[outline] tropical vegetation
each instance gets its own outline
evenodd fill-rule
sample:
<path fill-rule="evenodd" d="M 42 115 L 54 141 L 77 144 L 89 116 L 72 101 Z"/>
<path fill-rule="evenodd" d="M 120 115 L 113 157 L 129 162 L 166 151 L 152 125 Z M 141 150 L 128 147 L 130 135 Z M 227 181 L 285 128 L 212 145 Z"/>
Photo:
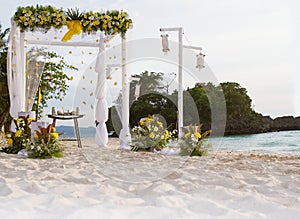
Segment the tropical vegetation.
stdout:
<path fill-rule="evenodd" d="M 9 32 L 9 29 L 2 30 L 2 27 L 0 23 L 0 94 L 1 92 L 0 101 L 0 128 L 5 127 L 5 131 L 9 131 L 10 121 L 11 119 L 9 115 L 10 100 L 9 97 L 7 81 L 7 36 Z"/>
<path fill-rule="evenodd" d="M 39 64 L 44 65 L 39 85 L 39 89 L 37 92 L 35 99 L 35 102 L 33 106 L 34 111 L 38 105 L 39 118 L 43 112 L 43 108 L 48 106 L 48 100 L 55 99 L 61 101 L 63 100 L 69 87 L 68 82 L 74 79 L 72 78 L 74 77 L 66 75 L 66 71 L 70 72 L 73 71 L 78 71 L 78 68 L 72 65 L 66 63 L 63 57 L 54 52 L 49 51 L 44 48 L 40 49 L 36 48 L 32 48 L 28 53 L 27 58 L 30 59 L 37 59 L 42 57 L 48 61 Z M 40 95 L 39 91 L 42 93 Z"/>

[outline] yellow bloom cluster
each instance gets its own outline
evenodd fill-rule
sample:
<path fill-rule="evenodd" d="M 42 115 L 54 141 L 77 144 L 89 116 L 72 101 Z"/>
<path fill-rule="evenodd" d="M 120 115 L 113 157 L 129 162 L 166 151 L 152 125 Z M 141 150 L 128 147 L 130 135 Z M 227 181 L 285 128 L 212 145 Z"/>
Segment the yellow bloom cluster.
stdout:
<path fill-rule="evenodd" d="M 18 130 L 15 134 L 15 137 L 21 137 L 22 133 L 22 130 Z"/>
<path fill-rule="evenodd" d="M 42 29 L 46 32 L 52 27 L 56 28 L 60 28 L 64 25 L 66 24 L 67 18 L 66 20 L 65 12 L 61 9 L 56 9 L 55 7 L 49 6 L 41 6 L 37 5 L 36 7 L 33 6 L 19 7 L 16 12 L 14 16 L 14 20 L 21 29 L 21 31 L 25 31 L 29 29 L 29 30 L 33 31 L 37 29 Z"/>
<path fill-rule="evenodd" d="M 51 136 L 56 139 L 60 138 L 59 137 L 59 134 L 57 133 L 51 133 Z"/>
<path fill-rule="evenodd" d="M 120 33 L 124 35 L 129 27 L 132 23 L 132 20 L 128 18 L 128 14 L 126 13 L 127 12 L 114 10 L 115 11 L 108 11 L 104 13 L 100 14 L 99 12 L 91 12 L 91 11 L 84 14 L 82 22 L 83 27 L 83 31 L 89 33 L 94 31 L 94 32 L 99 30 L 105 32 L 107 36 L 108 35 L 112 35 L 115 34 Z"/>
<path fill-rule="evenodd" d="M 13 143 L 13 141 L 10 137 L 8 140 L 7 138 L 7 143 L 10 145 L 14 144 Z"/>
<path fill-rule="evenodd" d="M 58 29 L 67 24 L 67 18 L 66 13 L 61 9 L 57 9 L 51 6 L 41 6 L 37 5 L 36 7 L 32 6 L 23 7 L 19 7 L 16 12 L 14 16 L 14 20 L 21 29 L 21 31 L 41 29 L 46 32 L 52 27 Z M 120 33 L 123 37 L 127 30 L 132 23 L 132 20 L 128 18 L 128 14 L 123 11 L 114 10 L 112 11 L 107 11 L 103 13 L 88 11 L 90 12 L 83 13 L 83 17 L 80 21 L 82 25 L 82 30 L 89 33 L 99 31 L 103 31 L 107 35 L 112 35 Z"/>
<path fill-rule="evenodd" d="M 148 123 L 152 122 L 153 120 L 152 116 L 148 116 L 148 117 L 143 119 L 140 121 L 140 125 L 143 126 Z M 162 126 L 162 123 L 158 121 L 160 123 L 161 123 Z"/>

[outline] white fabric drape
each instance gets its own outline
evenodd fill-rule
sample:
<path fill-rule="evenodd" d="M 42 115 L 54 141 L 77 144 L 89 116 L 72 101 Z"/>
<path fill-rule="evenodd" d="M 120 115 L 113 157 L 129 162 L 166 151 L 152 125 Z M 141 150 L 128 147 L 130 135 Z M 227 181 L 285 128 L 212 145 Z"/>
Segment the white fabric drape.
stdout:
<path fill-rule="evenodd" d="M 103 35 L 101 32 L 100 40 L 99 51 L 96 62 L 95 69 L 98 74 L 98 78 L 97 85 L 95 93 L 95 95 L 98 100 L 96 108 L 95 117 L 98 123 L 97 127 L 96 128 L 96 133 L 95 140 L 97 145 L 104 147 L 106 147 L 108 142 L 108 135 L 106 125 L 105 123 L 108 119 L 108 109 L 106 99 L 106 89 L 107 85 L 106 82 L 105 61 L 105 44 Z"/>
<path fill-rule="evenodd" d="M 25 69 L 24 62 L 25 64 L 24 51 L 24 39 L 21 39 L 20 35 L 20 30 L 16 26 L 15 22 L 12 22 L 11 31 L 9 37 L 8 43 L 7 66 L 7 76 L 9 92 L 10 100 L 10 115 L 15 118 L 17 118 L 20 111 L 25 111 L 26 98 L 25 94 L 26 80 L 25 73 Z"/>

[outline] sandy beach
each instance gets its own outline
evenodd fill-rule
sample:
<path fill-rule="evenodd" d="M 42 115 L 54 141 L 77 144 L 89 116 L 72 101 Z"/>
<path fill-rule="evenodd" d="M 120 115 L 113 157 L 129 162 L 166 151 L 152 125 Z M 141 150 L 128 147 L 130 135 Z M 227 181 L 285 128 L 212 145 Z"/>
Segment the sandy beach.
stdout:
<path fill-rule="evenodd" d="M 300 212 L 300 156 L 275 155 L 218 151 L 207 157 L 187 157 L 139 152 L 121 151 L 116 149 L 118 145 L 118 139 L 109 139 L 109 148 L 99 148 L 90 140 L 83 140 L 84 147 L 80 150 L 76 146 L 76 142 L 63 142 L 66 146 L 65 157 L 45 160 L 31 159 L 8 154 L 0 153 L 0 218 L 167 218 L 299 218 Z"/>

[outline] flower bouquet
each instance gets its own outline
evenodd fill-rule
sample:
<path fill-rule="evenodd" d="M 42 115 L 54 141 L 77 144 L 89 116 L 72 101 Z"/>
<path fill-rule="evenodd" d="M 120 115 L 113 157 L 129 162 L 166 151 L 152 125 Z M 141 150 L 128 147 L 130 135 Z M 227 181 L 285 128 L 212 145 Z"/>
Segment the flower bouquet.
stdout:
<path fill-rule="evenodd" d="M 176 131 L 169 132 L 168 130 L 163 127 L 163 123 L 159 121 L 159 117 L 149 116 L 148 117 L 141 120 L 138 126 L 133 127 L 132 131 L 133 135 L 132 134 L 133 139 L 131 145 L 131 150 L 134 151 L 141 151 L 139 150 L 148 151 L 161 150 L 167 146 L 167 144 L 173 140 L 175 135 Z"/>
<path fill-rule="evenodd" d="M 180 154 L 182 155 L 199 156 L 203 156 L 208 154 L 208 150 L 210 146 L 207 142 L 204 141 L 204 138 L 212 131 L 210 130 L 209 130 L 203 133 L 201 133 L 201 129 L 202 125 L 198 126 L 196 126 L 190 125 L 189 127 L 184 129 L 183 132 L 184 134 L 180 138 L 178 142 L 178 146 L 180 147 Z"/>
<path fill-rule="evenodd" d="M 16 132 L 13 132 L 7 133 L 5 137 L 6 137 L 8 146 L 1 149 L 1 152 L 16 154 L 20 151 L 24 149 L 31 144 L 31 122 L 35 119 L 33 118 L 29 118 L 29 116 L 25 117 L 17 118 L 12 119 L 15 125 Z"/>
<path fill-rule="evenodd" d="M 46 128 L 39 126 L 38 125 L 39 130 L 36 130 L 34 136 L 34 144 L 30 145 L 26 148 L 28 152 L 30 158 L 43 158 L 59 157 L 63 157 L 62 153 L 63 149 L 62 145 L 61 145 L 58 140 L 59 136 L 63 133 L 57 133 L 54 124 L 49 124 Z"/>

